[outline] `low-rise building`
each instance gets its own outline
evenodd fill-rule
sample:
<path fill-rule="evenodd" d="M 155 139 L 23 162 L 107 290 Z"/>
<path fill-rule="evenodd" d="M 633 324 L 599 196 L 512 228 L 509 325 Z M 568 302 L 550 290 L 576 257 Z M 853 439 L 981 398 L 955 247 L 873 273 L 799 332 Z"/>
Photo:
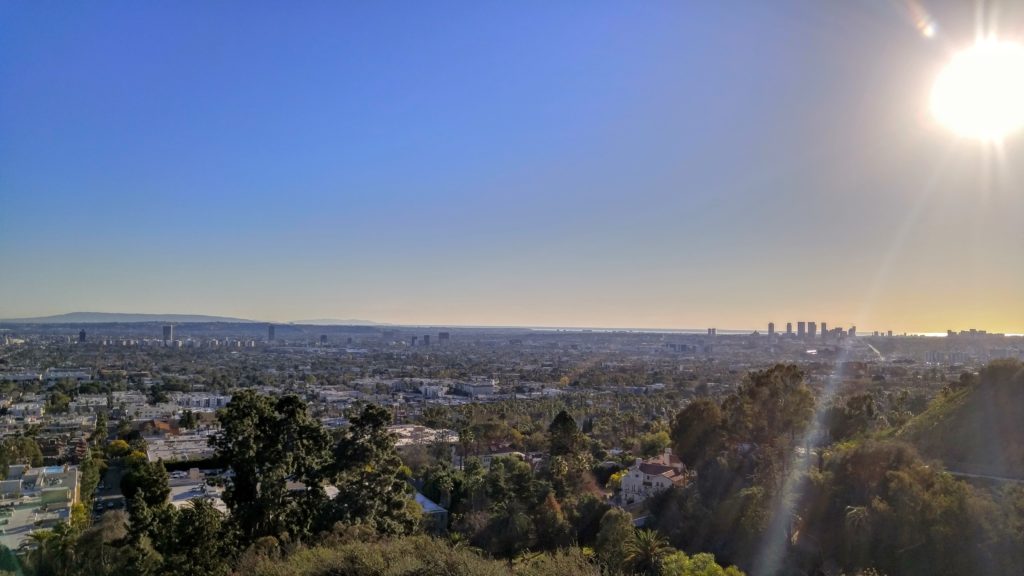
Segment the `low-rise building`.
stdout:
<path fill-rule="evenodd" d="M 17 549 L 35 530 L 51 528 L 56 525 L 70 520 L 72 506 L 79 502 L 80 494 L 80 474 L 76 466 L 53 466 L 34 468 L 24 465 L 11 465 L 6 480 L 0 482 L 0 544 L 10 549 Z"/>

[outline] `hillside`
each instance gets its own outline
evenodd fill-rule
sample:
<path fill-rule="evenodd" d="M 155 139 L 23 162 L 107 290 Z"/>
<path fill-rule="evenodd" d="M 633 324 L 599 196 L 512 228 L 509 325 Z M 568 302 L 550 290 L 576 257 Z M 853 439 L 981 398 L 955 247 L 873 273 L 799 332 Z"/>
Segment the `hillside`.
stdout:
<path fill-rule="evenodd" d="M 277 558 L 273 555 L 244 557 L 236 573 L 257 576 L 277 576 L 380 575 L 395 576 L 418 575 L 479 576 L 495 575 L 552 576 L 566 574 L 599 576 L 600 572 L 597 566 L 588 562 L 578 549 L 563 552 L 532 555 L 510 567 L 507 561 L 487 559 L 466 548 L 452 548 L 444 541 L 423 535 L 376 542 L 348 542 L 303 549 L 284 559 Z"/>
<path fill-rule="evenodd" d="M 950 471 L 1018 478 L 1024 478 L 1024 364 L 1015 360 L 999 360 L 982 369 L 977 379 L 965 379 L 934 400 L 927 410 L 912 420 L 896 436 L 914 444 L 923 455 L 941 460 Z"/>

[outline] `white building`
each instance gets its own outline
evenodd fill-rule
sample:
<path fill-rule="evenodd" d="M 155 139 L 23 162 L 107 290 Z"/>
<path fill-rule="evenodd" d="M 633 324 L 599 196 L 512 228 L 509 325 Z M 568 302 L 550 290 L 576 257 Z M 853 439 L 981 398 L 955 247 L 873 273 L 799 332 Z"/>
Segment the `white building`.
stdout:
<path fill-rule="evenodd" d="M 43 403 L 33 402 L 21 402 L 10 405 L 9 414 L 18 419 L 28 419 L 41 417 L 44 413 L 45 409 Z"/>
<path fill-rule="evenodd" d="M 492 380 L 470 380 L 456 383 L 456 389 L 472 398 L 485 397 L 489 397 L 496 393 L 496 381 Z"/>
<path fill-rule="evenodd" d="M 45 375 L 45 379 L 50 382 L 54 382 L 62 380 L 72 380 L 78 382 L 90 381 L 92 379 L 91 370 L 87 368 L 65 369 L 59 369 L 51 368 L 46 371 Z"/>
<path fill-rule="evenodd" d="M 667 449 L 661 456 L 644 461 L 640 459 L 631 467 L 621 481 L 621 501 L 625 504 L 637 504 L 658 493 L 675 486 L 682 486 L 686 484 L 689 478 L 684 464 Z"/>
<path fill-rule="evenodd" d="M 207 393 L 190 393 L 188 394 L 181 394 L 174 399 L 178 406 L 189 409 L 196 410 L 215 410 L 226 407 L 232 397 L 232 395 Z"/>

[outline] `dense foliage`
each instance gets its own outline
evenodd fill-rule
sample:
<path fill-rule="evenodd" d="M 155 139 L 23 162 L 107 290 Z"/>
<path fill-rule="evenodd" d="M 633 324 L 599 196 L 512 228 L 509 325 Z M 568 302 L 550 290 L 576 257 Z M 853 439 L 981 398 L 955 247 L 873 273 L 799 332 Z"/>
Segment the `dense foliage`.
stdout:
<path fill-rule="evenodd" d="M 424 411 L 423 421 L 461 431 L 456 459 L 445 444 L 399 453 L 387 428 L 393 416 L 383 408 L 366 404 L 350 412 L 348 428 L 329 434 L 297 396 L 268 397 L 244 390 L 218 416 L 222 430 L 212 442 L 218 458 L 231 467 L 223 499 L 231 513 L 224 515 L 202 500 L 178 510 L 167 504 L 168 474 L 161 462 L 150 462 L 139 452 L 141 439 L 124 429 L 111 441 L 103 422 L 83 463 L 83 497 L 87 502 L 107 461 L 123 469 L 122 486 L 129 512 L 109 512 L 92 524 L 80 513 L 71 524 L 37 532 L 17 557 L 0 558 L 0 567 L 34 575 L 193 574 L 615 574 L 736 576 L 741 568 L 753 574 L 879 574 L 902 575 L 1016 574 L 1024 563 L 1024 485 L 964 481 L 945 471 L 941 462 L 924 460 L 918 450 L 950 466 L 1003 464 L 1006 475 L 1017 472 L 1024 370 L 1019 362 L 998 362 L 951 385 L 922 413 L 905 395 L 867 390 L 817 400 L 799 368 L 783 365 L 747 374 L 731 395 L 696 398 L 665 415 L 654 405 L 662 396 L 623 400 L 638 411 L 617 414 L 567 397 L 520 404 L 503 402 Z M 658 455 L 668 445 L 689 469 L 691 480 L 656 496 L 631 514 L 608 500 L 633 457 Z M 426 537 L 420 511 L 411 496 L 414 486 L 448 511 L 447 537 Z M 31 439 L 12 439 L 2 447 L 9 463 L 33 458 Z M 615 433 L 628 440 L 628 450 L 612 457 Z M 530 447 L 537 455 L 492 452 Z M 647 525 L 636 529 L 633 518 L 649 514 Z M 654 416 L 640 422 L 638 412 Z"/>

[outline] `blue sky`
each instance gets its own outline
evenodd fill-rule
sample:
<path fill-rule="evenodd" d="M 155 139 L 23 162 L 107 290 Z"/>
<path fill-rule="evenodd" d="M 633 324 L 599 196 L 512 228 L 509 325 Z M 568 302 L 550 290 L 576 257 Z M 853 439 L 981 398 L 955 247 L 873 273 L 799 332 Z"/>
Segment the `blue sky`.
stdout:
<path fill-rule="evenodd" d="M 926 111 L 929 85 L 953 49 L 967 45 L 973 33 L 970 8 L 954 2 L 927 4 L 942 32 L 930 41 L 916 32 L 904 5 L 896 2 L 842 3 L 802 2 L 491 3 L 487 2 L 121 3 L 4 3 L 0 16 L 0 317 L 88 311 L 211 313 L 272 320 L 336 317 L 403 323 L 743 328 L 800 319 L 902 330 L 979 327 L 1024 332 L 1024 275 L 1020 143 L 1007 141 L 1002 160 L 933 126 Z M 1004 10 L 1004 27 L 1021 20 Z"/>

